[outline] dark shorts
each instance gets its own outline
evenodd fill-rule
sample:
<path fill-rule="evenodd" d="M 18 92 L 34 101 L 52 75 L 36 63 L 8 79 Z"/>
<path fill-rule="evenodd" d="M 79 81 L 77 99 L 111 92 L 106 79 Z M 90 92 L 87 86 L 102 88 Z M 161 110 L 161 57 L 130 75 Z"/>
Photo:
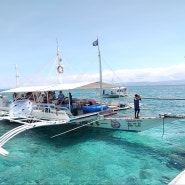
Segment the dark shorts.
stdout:
<path fill-rule="evenodd" d="M 140 108 L 135 108 L 135 112 L 140 112 Z"/>

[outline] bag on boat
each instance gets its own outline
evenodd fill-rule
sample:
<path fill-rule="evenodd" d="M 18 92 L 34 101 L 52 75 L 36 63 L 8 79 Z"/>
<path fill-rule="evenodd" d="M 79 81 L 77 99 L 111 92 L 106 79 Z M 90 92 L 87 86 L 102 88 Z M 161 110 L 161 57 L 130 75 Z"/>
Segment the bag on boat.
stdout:
<path fill-rule="evenodd" d="M 22 117 L 24 118 L 30 115 L 32 111 L 32 102 L 28 100 L 17 100 L 13 102 L 10 105 L 9 116 L 12 117 Z"/>

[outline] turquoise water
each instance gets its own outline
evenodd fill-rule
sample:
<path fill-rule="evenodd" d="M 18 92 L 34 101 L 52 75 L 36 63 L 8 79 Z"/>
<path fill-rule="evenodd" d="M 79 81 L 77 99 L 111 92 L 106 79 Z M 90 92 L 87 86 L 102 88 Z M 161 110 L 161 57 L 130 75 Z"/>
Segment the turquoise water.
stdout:
<path fill-rule="evenodd" d="M 87 185 L 95 184 L 102 185 L 166 185 L 179 173 L 185 168 L 185 127 L 184 129 L 185 120 L 179 120 L 172 123 L 165 124 L 164 131 L 164 136 L 162 126 L 138 133 L 88 128 L 82 128 L 64 135 L 51 139 L 50 137 L 61 132 L 71 129 L 74 126 L 56 126 L 37 128 L 21 133 L 4 145 L 4 148 L 10 152 L 7 157 L 0 156 L 0 185 L 20 184 L 21 185 L 61 185 L 76 185 L 80 184 Z M 136 87 L 128 87 L 130 94 L 140 93 L 143 97 L 178 98 L 185 98 L 185 86 L 140 86 Z M 185 101 L 170 101 L 148 100 L 142 99 L 143 108 L 140 114 L 156 113 L 167 113 L 185 114 L 184 107 Z M 14 123 L 0 121 L 0 135 L 19 125 Z M 133 113 L 133 110 L 129 110 L 128 113 Z"/>

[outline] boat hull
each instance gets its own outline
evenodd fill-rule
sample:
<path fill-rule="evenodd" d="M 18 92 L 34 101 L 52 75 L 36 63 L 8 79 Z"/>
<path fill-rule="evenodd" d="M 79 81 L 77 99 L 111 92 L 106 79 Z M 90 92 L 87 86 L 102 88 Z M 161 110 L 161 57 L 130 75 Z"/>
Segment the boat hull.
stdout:
<path fill-rule="evenodd" d="M 178 118 L 173 118 L 155 117 L 144 117 L 137 119 L 130 117 L 124 117 L 118 118 L 108 117 L 110 118 L 99 119 L 98 121 L 98 119 L 91 124 L 89 126 L 97 128 L 115 129 L 119 130 L 135 132 L 140 132 L 146 130 L 168 123 L 177 119 Z"/>
<path fill-rule="evenodd" d="M 105 94 L 104 93 L 103 98 L 118 98 L 121 97 L 117 94 Z"/>

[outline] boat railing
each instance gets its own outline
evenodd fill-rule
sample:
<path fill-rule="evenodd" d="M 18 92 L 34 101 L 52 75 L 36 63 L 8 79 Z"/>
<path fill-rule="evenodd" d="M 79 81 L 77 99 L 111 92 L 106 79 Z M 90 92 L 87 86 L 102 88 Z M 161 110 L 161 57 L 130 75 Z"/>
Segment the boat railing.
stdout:
<path fill-rule="evenodd" d="M 50 104 L 46 103 L 40 103 L 36 105 L 36 109 L 40 109 L 45 111 L 50 110 L 57 110 L 55 109 L 60 110 L 69 110 L 69 106 L 65 104 L 66 105 L 59 105 L 48 103 Z"/>
<path fill-rule="evenodd" d="M 62 104 L 58 105 L 53 103 L 36 103 L 35 106 L 32 107 L 36 110 L 37 110 L 41 111 L 45 113 L 56 113 L 56 111 L 63 111 L 67 112 L 68 115 L 72 115 L 74 116 L 83 114 L 85 112 L 82 110 L 88 106 L 93 108 L 94 110 L 94 106 L 100 106 L 99 102 L 98 102 L 93 99 L 88 98 L 84 99 L 82 99 L 74 98 L 71 106 L 68 104 Z M 105 105 L 107 104 L 102 104 Z"/>

